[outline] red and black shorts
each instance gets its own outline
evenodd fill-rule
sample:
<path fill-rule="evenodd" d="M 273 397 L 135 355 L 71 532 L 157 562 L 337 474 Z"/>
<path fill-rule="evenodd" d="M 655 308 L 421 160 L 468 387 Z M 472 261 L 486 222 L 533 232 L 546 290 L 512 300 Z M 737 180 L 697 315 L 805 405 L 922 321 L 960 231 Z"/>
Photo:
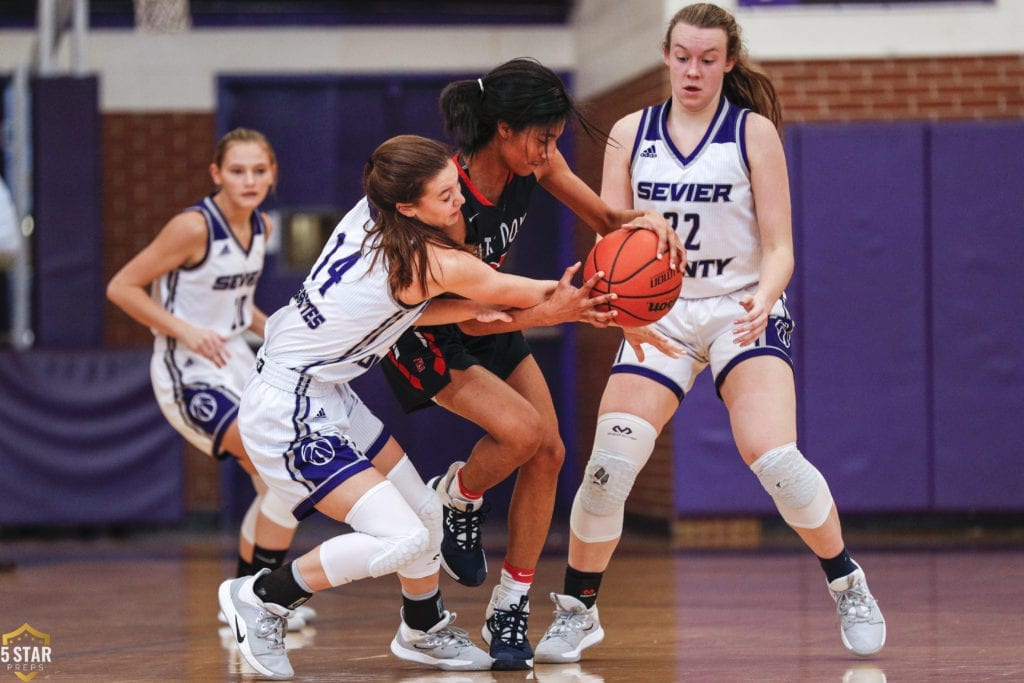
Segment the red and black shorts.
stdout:
<path fill-rule="evenodd" d="M 433 405 L 433 397 L 451 382 L 450 370 L 464 370 L 474 365 L 480 365 L 502 379 L 507 379 L 525 358 L 532 354 L 522 333 L 518 331 L 491 335 L 475 336 L 463 333 L 457 325 L 414 327 L 404 333 L 380 364 L 391 388 L 406 413 Z"/>

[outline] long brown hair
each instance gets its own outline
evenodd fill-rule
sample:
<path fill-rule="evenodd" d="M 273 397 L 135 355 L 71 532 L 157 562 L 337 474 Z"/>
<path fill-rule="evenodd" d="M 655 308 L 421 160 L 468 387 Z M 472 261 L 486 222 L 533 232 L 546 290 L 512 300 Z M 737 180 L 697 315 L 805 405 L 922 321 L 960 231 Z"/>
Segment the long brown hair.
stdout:
<path fill-rule="evenodd" d="M 428 245 L 433 244 L 448 248 L 464 249 L 441 229 L 404 215 L 397 208 L 397 204 L 406 203 L 415 204 L 422 198 L 428 183 L 450 164 L 450 151 L 440 142 L 414 135 L 399 135 L 384 142 L 372 153 L 364 168 L 363 175 L 364 190 L 374 210 L 374 224 L 367 232 L 364 244 L 374 251 L 372 262 L 382 257 L 389 271 L 388 280 L 393 293 L 404 289 L 417 282 L 424 293 L 427 289 L 427 277 L 429 272 Z"/>
<path fill-rule="evenodd" d="M 722 92 L 728 100 L 762 115 L 771 120 L 781 135 L 783 127 L 782 107 L 773 84 L 768 76 L 751 64 L 745 45 L 742 41 L 740 27 L 731 13 L 711 3 L 695 3 L 683 7 L 670 20 L 663 44 L 663 50 L 667 52 L 671 44 L 671 34 L 675 26 L 680 23 L 701 28 L 718 28 L 725 31 L 727 38 L 727 57 L 735 62 L 732 70 L 725 74 Z"/>

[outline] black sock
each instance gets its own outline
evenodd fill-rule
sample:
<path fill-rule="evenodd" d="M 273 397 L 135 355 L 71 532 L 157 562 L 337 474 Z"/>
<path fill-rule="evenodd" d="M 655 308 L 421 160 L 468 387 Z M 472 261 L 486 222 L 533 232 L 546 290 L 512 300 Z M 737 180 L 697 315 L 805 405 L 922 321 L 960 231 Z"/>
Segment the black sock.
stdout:
<path fill-rule="evenodd" d="M 294 561 L 289 563 L 267 574 L 261 576 L 254 582 L 253 591 L 262 601 L 277 604 L 292 609 L 304 603 L 313 594 L 300 585 L 294 574 Z"/>
<path fill-rule="evenodd" d="M 596 602 L 601 581 L 603 577 L 603 572 L 580 572 L 567 564 L 564 582 L 564 588 L 565 594 L 580 600 L 589 610 Z"/>
<path fill-rule="evenodd" d="M 236 577 L 250 576 L 255 573 L 252 564 L 239 556 L 236 572 Z"/>
<path fill-rule="evenodd" d="M 830 583 L 837 579 L 848 575 L 858 569 L 858 565 L 853 561 L 845 546 L 842 551 L 835 557 L 827 559 L 818 558 L 822 568 L 826 574 L 827 579 Z"/>
<path fill-rule="evenodd" d="M 251 574 L 255 574 L 265 567 L 273 570 L 283 565 L 285 556 L 288 550 L 287 548 L 280 550 L 272 550 L 263 548 L 259 545 L 255 545 L 253 551 L 253 559 L 251 563 Z"/>
<path fill-rule="evenodd" d="M 403 592 L 403 601 L 402 618 L 405 624 L 411 628 L 422 631 L 427 631 L 440 621 L 444 610 L 442 597 L 439 590 L 426 599 L 412 599 Z"/>

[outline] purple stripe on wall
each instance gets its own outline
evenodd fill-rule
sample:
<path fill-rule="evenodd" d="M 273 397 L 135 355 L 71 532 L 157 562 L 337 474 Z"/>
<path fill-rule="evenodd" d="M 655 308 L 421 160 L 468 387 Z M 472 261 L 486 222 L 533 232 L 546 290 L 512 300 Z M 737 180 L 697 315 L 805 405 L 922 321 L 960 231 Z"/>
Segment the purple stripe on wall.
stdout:
<path fill-rule="evenodd" d="M 1024 121 L 936 124 L 933 129 L 932 190 L 931 208 L 934 227 L 930 262 L 934 291 L 932 299 L 935 381 L 935 506 L 944 510 L 1006 511 L 1024 509 L 1024 474 L 1021 467 L 1021 447 L 1024 437 L 1024 320 L 1019 312 L 1024 286 L 1021 265 L 1024 261 Z"/>

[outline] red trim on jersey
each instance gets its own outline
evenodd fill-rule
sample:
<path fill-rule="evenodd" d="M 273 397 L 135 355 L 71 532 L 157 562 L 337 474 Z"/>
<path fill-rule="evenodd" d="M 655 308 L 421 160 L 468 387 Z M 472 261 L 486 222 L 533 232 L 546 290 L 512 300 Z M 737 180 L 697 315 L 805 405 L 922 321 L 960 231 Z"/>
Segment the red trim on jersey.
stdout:
<path fill-rule="evenodd" d="M 457 170 L 460 178 L 471 193 L 480 203 L 486 206 L 492 207 L 497 206 L 483 195 L 471 179 L 466 169 L 460 161 L 459 158 L 460 153 L 456 152 L 452 157 L 456 164 Z M 506 187 L 511 182 L 513 175 L 510 170 L 505 183 Z"/>

